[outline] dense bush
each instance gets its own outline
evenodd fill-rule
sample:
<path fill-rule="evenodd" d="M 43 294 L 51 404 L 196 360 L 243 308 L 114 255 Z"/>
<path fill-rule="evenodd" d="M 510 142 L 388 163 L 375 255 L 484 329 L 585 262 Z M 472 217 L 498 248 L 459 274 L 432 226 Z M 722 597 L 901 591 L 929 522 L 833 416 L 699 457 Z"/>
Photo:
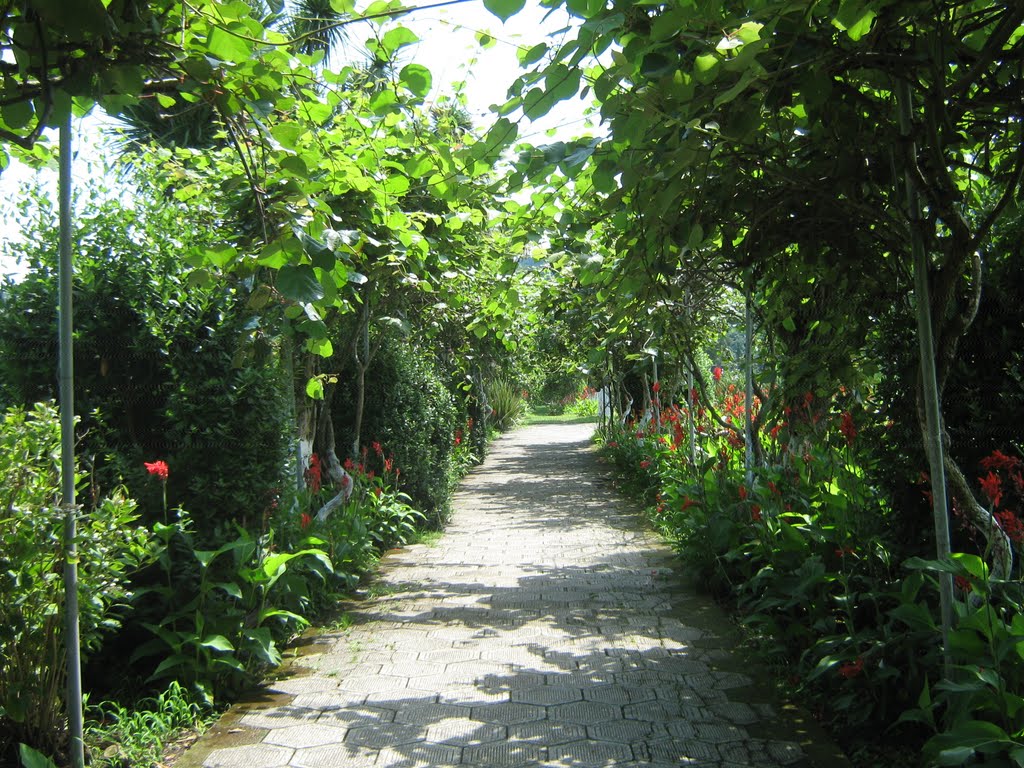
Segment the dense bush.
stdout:
<path fill-rule="evenodd" d="M 392 331 L 379 331 L 385 334 L 367 372 L 366 398 L 361 441 L 365 451 L 375 442 L 394 457 L 395 464 L 401 469 L 399 486 L 412 500 L 413 506 L 423 511 L 433 524 L 442 521 L 456 474 L 453 462 L 456 444 L 456 429 L 466 421 L 430 355 L 411 341 Z M 335 429 L 340 450 L 352 444 L 354 386 L 345 386 L 353 379 L 343 374 L 334 403 Z"/>
<path fill-rule="evenodd" d="M 147 476 L 142 462 L 163 459 L 184 482 L 172 484 L 168 504 L 193 509 L 198 532 L 207 537 L 234 521 L 249 523 L 262 512 L 272 488 L 279 485 L 290 433 L 287 385 L 275 364 L 252 362 L 241 368 L 233 364 L 252 327 L 241 292 L 230 285 L 208 285 L 188 276 L 182 255 L 208 245 L 203 229 L 189 225 L 186 211 L 142 195 L 135 200 L 134 218 L 126 219 L 121 202 L 89 200 L 79 220 L 80 254 L 76 257 L 75 326 L 76 409 L 83 416 L 80 454 L 89 462 L 95 484 L 103 489 L 126 483 L 147 520 L 161 519 L 160 487 Z M 30 268 L 23 280 L 5 285 L 0 316 L 0 386 L 7 401 L 22 405 L 54 396 L 56 384 L 56 230 L 40 224 L 12 249 Z"/>
<path fill-rule="evenodd" d="M 0 557 L 0 687 L 0 762 L 5 764 L 18 740 L 51 754 L 60 746 L 65 726 L 63 620 L 64 517 L 60 490 L 60 422 L 54 406 L 41 403 L 29 410 L 10 408 L 0 423 Z M 117 488 L 111 494 L 90 504 L 78 527 L 81 644 L 85 654 L 97 649 L 104 633 L 117 629 L 130 594 L 129 576 L 151 556 L 148 532 L 136 525 L 135 503 Z M 82 501 L 88 501 L 87 489 L 81 483 Z"/>

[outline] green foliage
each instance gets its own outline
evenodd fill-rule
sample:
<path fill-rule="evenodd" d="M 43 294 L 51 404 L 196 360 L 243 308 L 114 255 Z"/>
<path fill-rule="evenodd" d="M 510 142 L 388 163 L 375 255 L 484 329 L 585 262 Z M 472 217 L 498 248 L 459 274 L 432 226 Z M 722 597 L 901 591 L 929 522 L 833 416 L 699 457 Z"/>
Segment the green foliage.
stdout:
<path fill-rule="evenodd" d="M 385 329 L 368 371 L 362 443 L 365 451 L 373 443 L 379 443 L 393 458 L 396 467 L 400 468 L 400 488 L 411 498 L 413 506 L 423 511 L 434 524 L 442 519 L 453 481 L 454 434 L 459 415 L 455 400 L 447 388 L 432 357 L 414 342 Z M 351 390 L 339 389 L 334 406 L 335 428 L 340 446 L 351 445 L 353 403 Z"/>
<path fill-rule="evenodd" d="M 604 451 L 624 473 L 630 489 L 649 500 L 652 519 L 675 543 L 699 582 L 736 604 L 764 659 L 833 723 L 844 728 L 847 736 L 878 722 L 891 722 L 914 703 L 906 692 L 919 690 L 940 659 L 932 604 L 922 595 L 922 579 L 902 579 L 897 563 L 915 551 L 891 535 L 889 521 L 895 516 L 880 488 L 870 483 L 872 458 L 864 438 L 866 412 L 843 410 L 851 403 L 840 396 L 829 402 L 810 396 L 789 411 L 787 422 L 764 427 L 762 436 L 766 462 L 755 470 L 753 484 L 747 481 L 742 436 L 712 419 L 710 405 L 726 424 L 742 421 L 746 406 L 742 391 L 722 380 L 713 383 L 707 395 L 714 400 L 694 407 L 665 403 L 661 422 L 613 429 L 604 436 Z M 689 441 L 691 416 L 697 441 L 692 450 Z M 915 738 L 914 731 L 904 725 L 904 737 Z"/>
<path fill-rule="evenodd" d="M 162 758 L 165 746 L 183 732 L 203 727 L 204 710 L 182 686 L 172 680 L 167 688 L 156 695 L 133 703 L 129 708 L 111 700 L 87 706 L 84 737 L 91 765 L 114 768 L 124 765 L 157 765 Z"/>
<path fill-rule="evenodd" d="M 324 581 L 334 568 L 327 554 L 315 546 L 288 552 L 275 551 L 272 534 L 255 537 L 239 526 L 236 538 L 211 551 L 198 548 L 186 514 L 181 512 L 175 525 L 154 524 L 154 531 L 162 544 L 159 559 L 164 581 L 136 592 L 136 605 L 140 622 L 155 638 L 134 650 L 132 662 L 155 657 L 150 680 L 176 680 L 191 687 L 206 706 L 252 683 L 260 673 L 281 663 L 280 644 L 310 623 L 300 612 L 310 606 L 310 580 Z"/>
<path fill-rule="evenodd" d="M 500 431 L 507 431 L 513 428 L 525 412 L 527 407 L 523 389 L 510 379 L 500 378 L 488 382 L 485 386 L 488 405 L 492 408 L 490 424 Z"/>
<path fill-rule="evenodd" d="M 0 591 L 5 597 L 0 603 L 0 704 L 0 755 L 5 754 L 19 739 L 53 754 L 62 742 L 64 726 L 64 649 L 62 645 L 64 549 L 62 543 L 64 524 L 60 490 L 60 427 L 58 413 L 52 404 L 38 403 L 30 410 L 8 408 L 0 425 L 0 542 Z M 109 496 L 96 500 L 79 520 L 77 537 L 81 645 L 86 654 L 97 650 L 104 635 L 120 627 L 126 605 L 132 594 L 128 578 L 151 557 L 149 535 L 136 524 L 135 504 L 120 487 Z"/>
<path fill-rule="evenodd" d="M 143 469 L 143 461 L 164 460 L 169 464 L 168 504 L 196 509 L 196 525 L 205 536 L 236 521 L 255 526 L 271 489 L 280 485 L 289 429 L 285 377 L 269 356 L 271 350 L 260 325 L 246 308 L 244 290 L 230 284 L 199 286 L 182 264 L 181 252 L 208 247 L 210 234 L 190 224 L 195 213 L 142 192 L 133 198 L 134 216 L 126 219 L 121 200 L 108 199 L 108 192 L 94 185 L 83 203 L 77 236 L 81 247 L 76 259 L 75 324 L 76 407 L 86 414 L 79 452 L 90 461 L 94 482 L 100 489 L 126 482 L 149 520 L 162 519 L 161 489 Z M 23 280 L 5 285 L 0 321 L 0 384 L 7 399 L 19 405 L 55 395 L 56 377 L 56 231 L 46 216 L 27 218 L 23 238 L 11 251 L 30 267 Z M 49 204 L 37 193 L 30 193 L 24 202 L 47 210 Z M 136 170 L 144 190 L 152 173 L 140 164 Z"/>

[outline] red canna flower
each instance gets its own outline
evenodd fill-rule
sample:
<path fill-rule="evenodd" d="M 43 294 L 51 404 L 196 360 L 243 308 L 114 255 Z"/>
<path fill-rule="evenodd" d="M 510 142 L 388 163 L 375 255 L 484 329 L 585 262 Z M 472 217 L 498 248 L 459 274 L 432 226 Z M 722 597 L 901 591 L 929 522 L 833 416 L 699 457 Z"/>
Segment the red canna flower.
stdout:
<path fill-rule="evenodd" d="M 457 429 L 454 436 L 454 445 L 459 446 L 462 441 L 463 434 L 461 429 Z"/>
<path fill-rule="evenodd" d="M 345 459 L 343 464 L 343 468 L 347 471 L 352 471 L 354 468 L 354 463 L 351 457 Z"/>
<path fill-rule="evenodd" d="M 848 447 L 852 445 L 857 434 L 857 430 L 854 424 L 852 415 L 848 410 L 842 414 L 842 422 L 840 426 L 840 430 L 846 440 Z"/>
<path fill-rule="evenodd" d="M 372 444 L 372 448 L 377 456 L 381 456 L 383 452 L 381 444 L 375 441 Z"/>
<path fill-rule="evenodd" d="M 1024 538 L 1024 525 L 1018 517 L 1011 511 L 1007 510 L 995 514 L 1005 534 L 1015 543 L 1021 543 Z"/>
<path fill-rule="evenodd" d="M 646 469 L 650 467 L 651 462 L 650 461 L 645 459 L 640 462 L 640 466 L 642 469 Z"/>
<path fill-rule="evenodd" d="M 970 581 L 970 580 L 963 576 L 957 575 L 954 580 L 956 588 L 961 592 L 966 594 L 973 590 L 973 586 Z"/>
<path fill-rule="evenodd" d="M 863 658 L 859 657 L 853 662 L 846 662 L 840 666 L 838 671 L 841 676 L 847 679 L 852 679 L 858 676 L 863 671 L 864 665 Z"/>
<path fill-rule="evenodd" d="M 723 368 L 720 366 L 713 366 L 712 371 L 713 377 L 715 381 L 720 381 L 722 377 L 723 373 Z"/>
<path fill-rule="evenodd" d="M 300 520 L 300 524 L 303 529 L 307 528 L 311 525 L 312 521 L 311 516 L 307 513 L 302 513 Z"/>
<path fill-rule="evenodd" d="M 1001 500 L 1002 496 L 1001 478 L 993 472 L 990 471 L 987 476 L 983 478 L 979 478 L 982 490 L 988 498 L 993 507 L 998 506 Z"/>
<path fill-rule="evenodd" d="M 744 485 L 739 485 L 739 494 L 740 500 L 746 500 L 748 496 L 748 491 Z"/>
<path fill-rule="evenodd" d="M 166 462 L 160 460 L 153 462 L 144 462 L 144 466 L 149 474 L 157 476 L 162 481 L 166 482 L 169 475 L 169 468 Z"/>
<path fill-rule="evenodd" d="M 656 381 L 652 386 L 652 390 L 655 394 L 656 393 L 660 392 L 660 381 Z"/>
<path fill-rule="evenodd" d="M 751 516 L 753 522 L 758 522 L 762 520 L 762 513 L 760 505 L 752 505 Z"/>
<path fill-rule="evenodd" d="M 313 493 L 317 493 L 321 490 L 322 480 L 322 469 L 320 460 L 317 454 L 313 453 L 310 458 L 310 464 L 304 474 L 307 484 Z"/>

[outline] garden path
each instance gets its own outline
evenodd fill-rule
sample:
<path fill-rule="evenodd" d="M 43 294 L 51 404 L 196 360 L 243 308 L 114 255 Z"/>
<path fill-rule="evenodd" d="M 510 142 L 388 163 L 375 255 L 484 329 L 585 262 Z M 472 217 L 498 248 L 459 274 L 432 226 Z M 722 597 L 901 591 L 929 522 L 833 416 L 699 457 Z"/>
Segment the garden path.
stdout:
<path fill-rule="evenodd" d="M 847 764 L 811 722 L 791 708 L 779 708 L 749 674 L 719 608 L 680 581 L 672 551 L 644 528 L 635 508 L 618 496 L 589 445 L 592 425 L 540 425 L 519 430 L 497 439 L 486 462 L 465 479 L 455 497 L 452 522 L 437 543 L 412 546 L 387 554 L 366 599 L 350 608 L 351 625 L 310 636 L 284 675 L 248 702 L 236 706 L 178 762 L 198 768 L 311 768 L 493 766 L 685 766 L 705 768 L 833 767 Z"/>

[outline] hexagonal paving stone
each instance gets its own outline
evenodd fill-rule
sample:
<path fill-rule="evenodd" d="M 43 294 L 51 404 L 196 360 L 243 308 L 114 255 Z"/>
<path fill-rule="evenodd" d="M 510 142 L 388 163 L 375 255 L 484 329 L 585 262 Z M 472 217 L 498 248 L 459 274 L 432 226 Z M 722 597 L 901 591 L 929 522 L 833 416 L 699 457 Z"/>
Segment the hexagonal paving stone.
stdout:
<path fill-rule="evenodd" d="M 524 741 L 539 745 L 554 745 L 586 739 L 586 731 L 584 727 L 578 725 L 548 721 L 538 721 L 528 723 L 509 726 L 508 737 L 510 741 Z"/>
<path fill-rule="evenodd" d="M 632 743 L 652 739 L 667 738 L 668 732 L 662 724 L 635 720 L 617 720 L 595 725 L 587 726 L 587 735 L 593 740 L 623 743 Z"/>
<path fill-rule="evenodd" d="M 377 765 L 378 750 L 370 750 L 344 745 L 334 745 L 296 750 L 289 768 L 370 768 Z"/>
<path fill-rule="evenodd" d="M 716 723 L 695 723 L 694 728 L 697 739 L 714 744 L 724 744 L 746 739 L 750 736 L 745 729 L 730 724 Z"/>
<path fill-rule="evenodd" d="M 300 676 L 282 679 L 266 685 L 268 690 L 293 694 L 314 693 L 338 689 L 339 679 L 317 675 L 311 676 Z"/>
<path fill-rule="evenodd" d="M 471 720 L 467 718 L 453 718 L 428 726 L 426 736 L 427 741 L 457 746 L 469 746 L 483 744 L 505 739 L 507 734 L 506 726 Z"/>
<path fill-rule="evenodd" d="M 722 759 L 714 746 L 697 741 L 672 739 L 670 740 L 650 742 L 646 745 L 652 762 L 664 762 L 687 766 L 700 761 L 716 761 Z"/>
<path fill-rule="evenodd" d="M 381 750 L 375 768 L 437 768 L 458 765 L 461 761 L 461 748 L 457 747 L 422 742 L 394 747 Z"/>
<path fill-rule="evenodd" d="M 803 751 L 799 744 L 793 742 L 783 741 L 769 741 L 766 745 L 766 750 L 768 755 L 783 765 L 789 765 L 799 761 L 804 755 Z"/>
<path fill-rule="evenodd" d="M 608 684 L 583 689 L 582 693 L 586 700 L 596 701 L 614 705 L 624 705 L 656 700 L 656 693 L 653 689 L 645 688 L 635 688 Z"/>
<path fill-rule="evenodd" d="M 392 722 L 395 718 L 395 711 L 390 709 L 375 706 L 359 705 L 336 710 L 325 711 L 318 720 L 319 724 L 351 727 L 355 727 L 369 723 Z"/>
<path fill-rule="evenodd" d="M 478 684 L 485 689 L 515 690 L 519 689 L 543 686 L 545 682 L 545 675 L 539 673 L 514 671 L 502 674 L 489 674 L 479 679 Z"/>
<path fill-rule="evenodd" d="M 354 745 L 373 748 L 381 748 L 420 741 L 424 740 L 424 729 L 417 725 L 394 723 L 370 723 L 350 729 L 344 742 Z"/>
<path fill-rule="evenodd" d="M 549 747 L 549 755 L 552 760 L 556 760 L 566 765 L 599 768 L 603 766 L 614 765 L 633 758 L 633 752 L 629 745 L 585 740 Z"/>
<path fill-rule="evenodd" d="M 413 703 L 400 708 L 395 717 L 395 722 L 427 726 L 452 718 L 468 718 L 471 712 L 470 708 L 447 703 Z"/>
<path fill-rule="evenodd" d="M 296 695 L 292 702 L 295 706 L 323 712 L 340 709 L 352 706 L 358 706 L 364 703 L 366 694 L 337 690 L 328 692 L 309 693 Z"/>
<path fill-rule="evenodd" d="M 381 670 L 381 674 L 410 678 L 415 678 L 439 674 L 444 671 L 444 665 L 414 660 L 396 663 L 384 664 Z"/>
<path fill-rule="evenodd" d="M 294 753 L 293 749 L 277 746 L 268 746 L 259 744 L 214 750 L 203 762 L 204 768 L 279 768 L 287 766 Z"/>
<path fill-rule="evenodd" d="M 549 719 L 559 721 L 585 725 L 595 724 L 620 718 L 621 713 L 619 708 L 605 703 L 589 701 L 581 701 L 553 707 L 549 711 Z"/>
<path fill-rule="evenodd" d="M 240 720 L 240 724 L 246 727 L 270 729 L 311 723 L 317 720 L 320 715 L 319 711 L 303 707 L 285 706 L 246 713 Z"/>
<path fill-rule="evenodd" d="M 532 687 L 511 691 L 511 701 L 539 705 L 557 705 L 582 700 L 582 694 L 580 690 L 558 686 L 543 686 L 541 687 Z"/>
<path fill-rule="evenodd" d="M 667 723 L 678 719 L 689 720 L 706 720 L 705 712 L 699 708 L 668 701 L 654 701 L 628 705 L 623 708 L 624 718 L 629 719 Z"/>
<path fill-rule="evenodd" d="M 347 728 L 310 724 L 275 729 L 269 732 L 263 742 L 287 747 L 298 748 L 322 746 L 330 744 L 339 744 L 343 742 L 347 732 Z"/>
<path fill-rule="evenodd" d="M 507 702 L 477 707 L 473 707 L 471 716 L 473 720 L 504 725 L 510 725 L 544 719 L 546 711 L 542 707 L 526 704 Z"/>
<path fill-rule="evenodd" d="M 483 766 L 487 768 L 494 766 L 526 766 L 540 761 L 543 757 L 543 751 L 541 747 L 525 742 L 501 742 L 497 743 L 463 748 L 462 760 L 464 764 Z"/>
<path fill-rule="evenodd" d="M 468 661 L 480 659 L 480 651 L 465 649 L 443 648 L 445 649 L 435 649 L 423 651 L 419 653 L 419 658 L 425 661 L 440 664 L 444 664 L 462 661 Z"/>
<path fill-rule="evenodd" d="M 340 687 L 344 690 L 359 692 L 374 692 L 402 690 L 405 686 L 408 678 L 388 675 L 348 677 L 341 681 Z"/>

